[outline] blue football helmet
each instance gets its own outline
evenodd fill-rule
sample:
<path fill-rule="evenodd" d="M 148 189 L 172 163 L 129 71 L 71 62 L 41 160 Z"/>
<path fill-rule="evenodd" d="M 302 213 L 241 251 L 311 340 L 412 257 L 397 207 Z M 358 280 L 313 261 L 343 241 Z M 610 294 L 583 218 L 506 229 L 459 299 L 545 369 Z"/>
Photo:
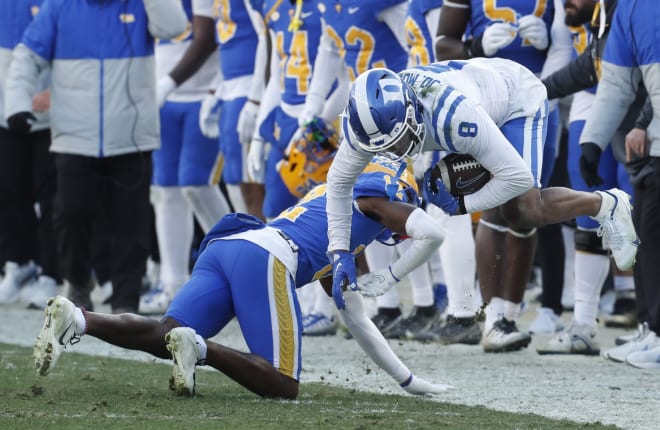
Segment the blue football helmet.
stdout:
<path fill-rule="evenodd" d="M 387 153 L 395 159 L 400 160 L 417 153 L 421 148 L 425 133 L 425 126 L 423 121 L 422 108 L 414 92 L 397 74 L 390 70 L 382 68 L 376 68 L 363 73 L 353 82 L 350 93 L 349 102 L 344 113 L 348 121 L 348 130 L 350 141 L 357 144 L 363 150 L 374 154 Z"/>

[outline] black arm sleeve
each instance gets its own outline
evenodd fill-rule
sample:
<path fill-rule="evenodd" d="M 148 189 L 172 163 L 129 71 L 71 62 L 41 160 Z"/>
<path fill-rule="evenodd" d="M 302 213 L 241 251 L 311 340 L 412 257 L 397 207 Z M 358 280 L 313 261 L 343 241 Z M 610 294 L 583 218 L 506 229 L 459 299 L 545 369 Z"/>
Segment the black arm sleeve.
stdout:
<path fill-rule="evenodd" d="M 646 130 L 651 121 L 653 117 L 653 107 L 650 98 L 647 98 L 645 103 L 635 123 L 635 128 Z"/>
<path fill-rule="evenodd" d="M 543 83 L 546 87 L 548 94 L 548 99 L 552 99 L 564 97 L 585 89 L 590 88 L 597 84 L 598 79 L 590 49 L 588 49 L 583 53 L 574 59 L 570 63 L 543 79 Z"/>

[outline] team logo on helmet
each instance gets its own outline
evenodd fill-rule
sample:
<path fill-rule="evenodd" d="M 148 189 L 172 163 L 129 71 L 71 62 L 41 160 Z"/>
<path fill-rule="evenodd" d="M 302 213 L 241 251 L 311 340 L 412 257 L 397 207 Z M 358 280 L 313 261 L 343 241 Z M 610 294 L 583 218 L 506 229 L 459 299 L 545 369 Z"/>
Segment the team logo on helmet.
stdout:
<path fill-rule="evenodd" d="M 301 132 L 296 134 L 285 151 L 283 159 L 278 163 L 277 168 L 284 183 L 293 196 L 302 197 L 310 190 L 317 185 L 325 182 L 328 171 L 337 151 L 339 143 L 338 135 L 334 129 L 319 118 L 315 118 L 305 125 Z"/>

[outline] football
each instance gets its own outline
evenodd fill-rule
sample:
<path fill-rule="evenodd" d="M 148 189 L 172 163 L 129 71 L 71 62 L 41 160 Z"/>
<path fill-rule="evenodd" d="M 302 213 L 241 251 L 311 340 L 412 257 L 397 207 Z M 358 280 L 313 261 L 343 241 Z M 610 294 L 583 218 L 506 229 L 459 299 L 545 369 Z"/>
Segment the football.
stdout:
<path fill-rule="evenodd" d="M 439 161 L 432 169 L 432 179 L 440 179 L 451 194 L 456 196 L 472 194 L 482 188 L 491 178 L 490 172 L 485 169 L 481 164 L 468 154 L 450 153 Z"/>

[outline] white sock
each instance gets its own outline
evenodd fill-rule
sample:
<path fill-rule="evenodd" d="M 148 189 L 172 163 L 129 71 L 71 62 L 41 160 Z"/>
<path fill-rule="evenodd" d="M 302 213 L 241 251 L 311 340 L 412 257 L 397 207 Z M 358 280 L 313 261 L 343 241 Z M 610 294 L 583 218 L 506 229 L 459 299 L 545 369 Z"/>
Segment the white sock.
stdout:
<path fill-rule="evenodd" d="M 562 306 L 569 308 L 574 308 L 575 275 L 575 261 L 576 255 L 574 238 L 576 229 L 563 225 L 561 229 L 563 238 L 565 255 L 565 259 L 563 288 L 561 302 Z"/>
<path fill-rule="evenodd" d="M 437 252 L 433 253 L 427 264 L 429 269 L 430 274 L 433 284 L 446 284 L 446 280 L 444 272 L 443 267 L 441 256 L 439 250 Z"/>
<path fill-rule="evenodd" d="M 184 197 L 180 187 L 165 187 L 153 186 L 152 202 L 155 214 L 155 224 L 161 262 L 160 267 L 160 278 L 170 294 L 174 294 L 189 279 L 189 267 L 190 251 L 189 247 L 192 242 L 194 230 L 192 211 L 188 202 Z"/>
<path fill-rule="evenodd" d="M 574 320 L 580 324 L 595 327 L 598 310 L 598 304 L 603 284 L 609 272 L 610 265 L 610 261 L 607 256 L 582 252 L 576 252 L 575 271 L 575 293 Z"/>
<path fill-rule="evenodd" d="M 247 213 L 247 206 L 242 193 L 239 185 L 233 184 L 226 184 L 226 189 L 232 204 L 236 212 Z"/>
<path fill-rule="evenodd" d="M 597 214 L 592 218 L 600 222 L 601 222 L 608 216 L 613 207 L 615 202 L 615 198 L 611 195 L 605 192 L 596 191 L 596 193 L 602 197 L 601 205 Z"/>
<path fill-rule="evenodd" d="M 183 187 L 183 194 L 190 204 L 197 220 L 204 231 L 206 233 L 217 223 L 219 219 L 230 212 L 230 207 L 225 197 L 217 185 L 210 185 L 206 186 L 189 186 Z"/>
<path fill-rule="evenodd" d="M 445 229 L 446 236 L 440 250 L 446 281 L 448 298 L 448 313 L 456 317 L 472 317 L 476 314 L 475 302 L 481 301 L 474 298 L 477 292 L 475 288 L 476 259 L 475 254 L 475 244 L 472 232 L 471 219 L 469 215 L 453 216 L 446 220 Z"/>
<path fill-rule="evenodd" d="M 376 241 L 374 241 L 365 248 L 365 255 L 369 269 L 372 272 L 387 268 L 398 256 L 395 247 L 384 245 Z M 396 286 L 388 290 L 384 295 L 376 297 L 376 302 L 379 308 L 398 308 L 400 304 L 398 289 Z"/>
<path fill-rule="evenodd" d="M 508 300 L 504 300 L 504 316 L 507 320 L 516 322 L 520 314 L 520 303 L 515 303 Z"/>
<path fill-rule="evenodd" d="M 314 314 L 323 315 L 328 318 L 332 318 L 333 314 L 334 314 L 335 304 L 332 298 L 327 295 L 322 288 L 316 288 L 317 291 L 315 296 L 315 300 L 312 312 Z"/>
<path fill-rule="evenodd" d="M 504 300 L 499 297 L 493 297 L 488 304 L 485 309 L 485 314 L 486 316 L 484 326 L 484 332 L 488 332 L 491 328 L 492 329 L 494 324 L 498 319 L 504 315 Z"/>
<path fill-rule="evenodd" d="M 303 317 L 312 313 L 316 299 L 317 294 L 325 294 L 320 285 L 319 281 L 314 281 L 296 289 L 296 293 Z"/>
<path fill-rule="evenodd" d="M 76 335 L 81 336 L 86 332 L 86 319 L 82 310 L 80 307 L 74 307 L 74 314 L 75 322 L 76 326 L 74 331 Z"/>
<path fill-rule="evenodd" d="M 434 305 L 434 297 L 431 279 L 427 264 L 422 264 L 407 275 L 407 277 L 411 286 L 413 305 L 419 307 L 426 307 Z M 405 253 L 411 245 L 412 241 L 408 240 L 396 245 L 397 251 L 400 255 Z"/>
<path fill-rule="evenodd" d="M 196 333 L 195 335 L 197 347 L 198 347 L 198 363 L 203 363 L 206 361 L 208 348 L 206 343 L 204 339 L 198 334 Z"/>
<path fill-rule="evenodd" d="M 635 287 L 634 279 L 632 275 L 614 275 L 614 290 L 617 292 L 634 291 Z"/>

